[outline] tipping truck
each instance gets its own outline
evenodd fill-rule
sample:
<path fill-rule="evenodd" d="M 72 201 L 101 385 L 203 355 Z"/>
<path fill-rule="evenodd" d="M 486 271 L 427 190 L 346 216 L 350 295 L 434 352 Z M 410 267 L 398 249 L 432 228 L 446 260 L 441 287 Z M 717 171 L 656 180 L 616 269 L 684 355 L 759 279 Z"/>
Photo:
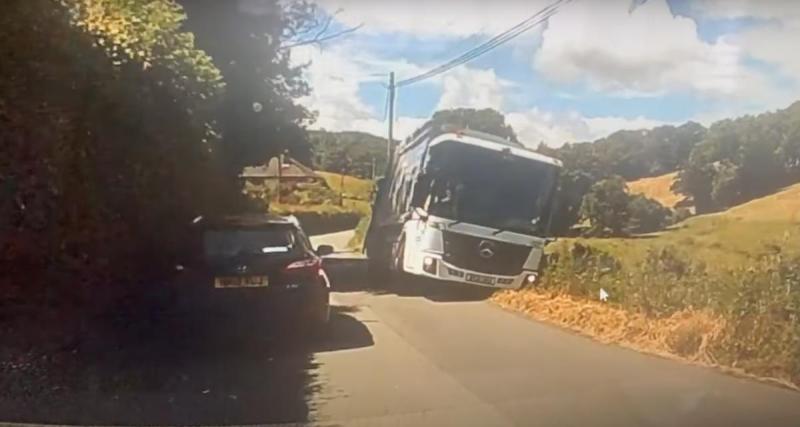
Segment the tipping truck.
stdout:
<path fill-rule="evenodd" d="M 378 181 L 371 221 L 365 237 L 365 247 L 370 273 L 377 277 L 400 272 L 443 281 L 496 288 L 516 289 L 537 284 L 542 266 L 544 246 L 547 242 L 561 162 L 528 149 L 520 143 L 473 130 L 429 124 L 395 147 L 392 163 L 386 176 Z"/>

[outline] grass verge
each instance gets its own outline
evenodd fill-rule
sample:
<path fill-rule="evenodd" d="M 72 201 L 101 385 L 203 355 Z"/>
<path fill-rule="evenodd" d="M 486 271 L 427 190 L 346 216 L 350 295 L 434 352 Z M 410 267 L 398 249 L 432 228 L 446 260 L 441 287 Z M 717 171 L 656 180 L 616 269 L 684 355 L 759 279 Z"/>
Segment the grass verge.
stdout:
<path fill-rule="evenodd" d="M 584 333 L 605 342 L 621 344 L 649 352 L 775 379 L 784 384 L 800 385 L 800 215 L 800 184 L 775 194 L 717 214 L 692 217 L 674 229 L 653 235 L 622 239 L 566 239 L 548 247 L 549 266 L 538 290 L 497 293 L 492 299 L 501 306 Z M 600 288 L 611 294 L 607 304 L 597 301 Z"/>
<path fill-rule="evenodd" d="M 348 243 L 348 248 L 353 249 L 361 249 L 363 245 L 366 234 L 367 229 L 369 225 L 370 219 L 370 215 L 365 215 L 367 216 L 362 217 L 355 229 L 355 233 L 351 239 Z"/>

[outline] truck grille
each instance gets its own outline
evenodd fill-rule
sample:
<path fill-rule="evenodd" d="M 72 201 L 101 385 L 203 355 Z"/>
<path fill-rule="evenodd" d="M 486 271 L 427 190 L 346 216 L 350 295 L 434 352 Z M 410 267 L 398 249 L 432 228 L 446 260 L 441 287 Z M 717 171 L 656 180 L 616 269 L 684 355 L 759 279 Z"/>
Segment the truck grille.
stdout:
<path fill-rule="evenodd" d="M 447 231 L 443 231 L 444 251 L 444 261 L 461 268 L 486 274 L 505 275 L 509 276 L 519 274 L 532 249 L 528 246 L 509 243 Z M 493 252 L 490 257 L 488 252 Z M 491 251 L 486 251 L 487 247 Z"/>

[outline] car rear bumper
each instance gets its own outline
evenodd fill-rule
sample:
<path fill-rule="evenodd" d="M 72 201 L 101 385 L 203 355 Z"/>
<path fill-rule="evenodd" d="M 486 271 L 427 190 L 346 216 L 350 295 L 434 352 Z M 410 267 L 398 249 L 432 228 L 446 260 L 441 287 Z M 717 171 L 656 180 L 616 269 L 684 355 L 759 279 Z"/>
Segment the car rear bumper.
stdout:
<path fill-rule="evenodd" d="M 320 280 L 304 283 L 271 284 L 266 287 L 240 288 L 214 288 L 212 279 L 207 278 L 200 283 L 185 290 L 184 306 L 188 309 L 223 314 L 229 317 L 256 318 L 263 321 L 277 321 L 290 318 L 301 319 L 313 319 L 318 317 L 320 312 L 327 310 L 329 302 L 329 289 L 326 281 Z"/>

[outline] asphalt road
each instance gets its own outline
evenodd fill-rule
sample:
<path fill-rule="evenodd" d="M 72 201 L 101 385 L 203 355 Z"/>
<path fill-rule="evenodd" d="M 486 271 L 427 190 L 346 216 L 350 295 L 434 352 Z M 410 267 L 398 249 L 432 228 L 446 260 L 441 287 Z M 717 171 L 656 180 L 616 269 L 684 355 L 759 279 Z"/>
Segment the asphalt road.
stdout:
<path fill-rule="evenodd" d="M 424 296 L 377 295 L 365 292 L 337 293 L 333 299 L 367 329 L 374 344 L 349 350 L 315 353 L 315 376 L 321 385 L 311 400 L 311 420 L 325 424 L 380 426 L 422 425 L 495 426 L 517 425 L 574 426 L 800 426 L 800 393 L 729 376 L 718 372 L 595 342 L 554 327 L 529 320 L 482 301 L 448 301 L 452 291 L 439 295 L 435 291 Z"/>
<path fill-rule="evenodd" d="M 485 293 L 464 292 L 464 288 L 429 286 L 421 290 L 405 280 L 387 292 L 383 283 L 365 283 L 364 259 L 335 259 L 325 261 L 336 290 L 332 295 L 334 306 L 329 332 L 320 340 L 295 339 L 295 324 L 278 325 L 288 334 L 268 335 L 256 319 L 234 307 L 216 312 L 200 312 L 189 307 L 153 314 L 155 327 L 113 330 L 116 341 L 95 343 L 93 351 L 77 351 L 74 370 L 79 381 L 64 388 L 13 388 L 9 378 L 0 378 L 0 422 L 96 425 L 214 425 L 288 424 L 379 426 L 800 426 L 800 393 L 601 343 L 503 310 L 484 300 Z M 119 318 L 115 322 L 131 327 L 137 322 Z"/>
<path fill-rule="evenodd" d="M 347 251 L 347 246 L 352 237 L 354 236 L 355 232 L 354 230 L 347 230 L 339 232 L 314 236 L 310 236 L 311 243 L 315 248 L 322 244 L 332 245 L 336 251 L 339 252 Z"/>

